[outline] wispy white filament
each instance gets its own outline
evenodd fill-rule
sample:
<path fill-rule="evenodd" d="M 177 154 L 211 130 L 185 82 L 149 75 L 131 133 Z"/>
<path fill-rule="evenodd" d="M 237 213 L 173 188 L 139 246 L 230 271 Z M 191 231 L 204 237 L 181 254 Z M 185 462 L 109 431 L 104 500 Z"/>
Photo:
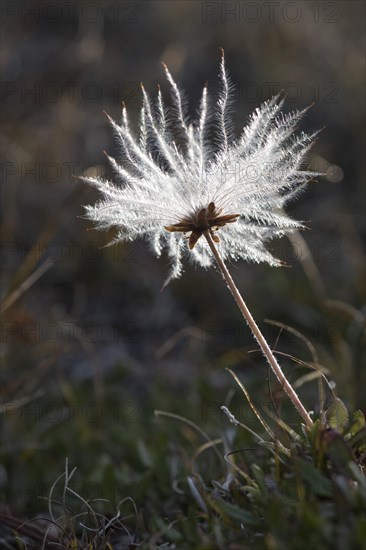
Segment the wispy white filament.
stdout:
<path fill-rule="evenodd" d="M 165 248 L 173 264 L 166 283 L 182 274 L 182 259 L 184 255 L 205 267 L 212 265 L 213 257 L 205 239 L 199 239 L 193 250 L 188 250 L 188 234 L 167 231 L 164 227 L 194 217 L 212 201 L 220 215 L 240 214 L 238 221 L 224 226 L 217 233 L 220 238 L 219 249 L 223 259 L 244 260 L 255 262 L 266 262 L 272 265 L 281 265 L 264 246 L 266 242 L 302 225 L 289 217 L 283 209 L 286 203 L 298 193 L 314 174 L 301 168 L 305 156 L 315 135 L 302 134 L 294 135 L 295 128 L 305 111 L 298 111 L 285 115 L 280 112 L 283 102 L 278 96 L 266 102 L 253 113 L 238 139 L 233 138 L 230 111 L 232 90 L 222 56 L 220 71 L 221 93 L 211 113 L 208 107 L 207 87 L 204 87 L 197 120 L 190 123 L 185 114 L 181 93 L 166 66 L 165 72 L 172 91 L 173 107 L 169 110 L 164 103 L 160 89 L 154 105 L 142 87 L 143 101 L 140 118 L 140 130 L 138 138 L 134 138 L 129 126 L 125 107 L 123 107 L 121 126 L 109 119 L 121 149 L 118 160 L 107 157 L 116 176 L 116 184 L 100 178 L 84 178 L 85 181 L 97 187 L 103 198 L 95 205 L 86 207 L 88 218 L 96 222 L 100 228 L 117 227 L 116 240 L 132 240 L 139 237 L 148 239 L 157 255 Z"/>

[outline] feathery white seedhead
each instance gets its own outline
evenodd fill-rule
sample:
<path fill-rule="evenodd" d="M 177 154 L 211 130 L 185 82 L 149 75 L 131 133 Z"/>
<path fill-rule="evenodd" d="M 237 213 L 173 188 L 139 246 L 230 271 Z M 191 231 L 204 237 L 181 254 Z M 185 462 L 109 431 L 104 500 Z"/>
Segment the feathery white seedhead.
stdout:
<path fill-rule="evenodd" d="M 172 93 L 172 107 L 167 109 L 159 87 L 156 102 L 152 103 L 142 85 L 143 102 L 141 107 L 139 136 L 135 138 L 130 129 L 125 106 L 123 106 L 121 126 L 108 117 L 120 147 L 120 157 L 118 161 L 106 155 L 116 177 L 116 183 L 97 178 L 82 178 L 88 183 L 97 186 L 103 197 L 96 205 L 86 207 L 87 217 L 97 223 L 100 228 L 117 227 L 116 240 L 132 240 L 139 237 L 148 239 L 158 257 L 165 247 L 173 264 L 166 283 L 181 275 L 183 254 L 204 267 L 210 266 L 213 258 L 203 234 L 207 230 L 219 248 L 223 259 L 244 260 L 281 265 L 266 248 L 264 243 L 302 225 L 290 218 L 283 209 L 284 205 L 297 194 L 315 174 L 302 169 L 303 160 L 316 134 L 293 134 L 297 124 L 306 110 L 285 115 L 279 113 L 284 102 L 277 96 L 267 101 L 251 115 L 249 122 L 238 139 L 234 139 L 230 114 L 232 98 L 232 87 L 229 81 L 222 52 L 219 75 L 221 90 L 211 117 L 207 99 L 207 85 L 203 89 L 197 122 L 189 122 L 186 116 L 181 93 L 165 64 L 164 68 Z"/>

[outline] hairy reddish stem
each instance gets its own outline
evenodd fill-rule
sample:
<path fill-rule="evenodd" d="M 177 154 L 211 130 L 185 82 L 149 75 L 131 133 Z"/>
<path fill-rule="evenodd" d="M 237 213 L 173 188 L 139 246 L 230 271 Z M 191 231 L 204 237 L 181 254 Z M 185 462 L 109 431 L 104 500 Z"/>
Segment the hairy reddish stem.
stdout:
<path fill-rule="evenodd" d="M 256 323 L 235 284 L 208 230 L 203 232 L 223 277 L 227 284 L 244 318 L 252 331 L 253 335 L 282 387 L 305 422 L 307 428 L 313 427 L 313 422 L 310 417 L 295 391 L 285 376 L 281 368 L 267 342 Z"/>

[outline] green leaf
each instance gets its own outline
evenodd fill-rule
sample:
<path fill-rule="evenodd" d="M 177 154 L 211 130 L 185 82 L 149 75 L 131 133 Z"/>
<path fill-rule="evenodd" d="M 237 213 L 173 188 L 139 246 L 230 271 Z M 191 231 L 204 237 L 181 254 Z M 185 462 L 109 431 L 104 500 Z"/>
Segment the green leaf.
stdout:
<path fill-rule="evenodd" d="M 327 478 L 311 463 L 299 458 L 295 457 L 294 456 L 293 461 L 297 468 L 296 469 L 297 474 L 306 482 L 314 493 L 320 496 L 331 497 L 332 493 L 332 486 L 331 481 Z"/>
<path fill-rule="evenodd" d="M 258 519 L 253 516 L 250 512 L 234 504 L 226 502 L 209 499 L 210 505 L 221 515 L 232 520 L 241 522 L 247 527 L 251 526 L 256 528 L 258 525 Z"/>
<path fill-rule="evenodd" d="M 349 441 L 349 445 L 350 445 L 354 453 L 363 454 L 366 450 L 366 427 L 362 427 L 356 434 L 352 436 L 352 437 Z"/>
<path fill-rule="evenodd" d="M 182 540 L 182 535 L 178 530 L 173 527 L 172 523 L 166 523 L 162 518 L 158 517 L 155 520 L 159 529 L 163 532 L 168 539 L 174 542 L 178 542 Z"/>
<path fill-rule="evenodd" d="M 348 410 L 340 398 L 335 398 L 335 400 L 331 403 L 326 412 L 326 417 L 330 428 L 342 433 L 344 427 L 348 424 L 349 418 Z"/>
<path fill-rule="evenodd" d="M 363 411 L 358 410 L 353 413 L 351 423 L 345 434 L 345 439 L 349 439 L 358 433 L 366 424 L 365 418 L 362 412 Z"/>
<path fill-rule="evenodd" d="M 327 452 L 328 456 L 334 465 L 338 468 L 342 468 L 347 467 L 348 463 L 353 460 L 353 456 L 352 451 L 349 445 L 341 434 L 335 431 L 330 431 L 325 433 L 325 437 L 328 439 L 327 444 Z"/>

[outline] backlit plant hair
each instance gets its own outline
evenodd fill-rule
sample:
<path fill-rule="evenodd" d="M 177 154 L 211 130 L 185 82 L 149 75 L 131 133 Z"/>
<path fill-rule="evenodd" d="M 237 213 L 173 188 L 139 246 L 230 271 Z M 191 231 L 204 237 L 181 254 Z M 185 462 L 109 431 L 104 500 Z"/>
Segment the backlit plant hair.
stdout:
<path fill-rule="evenodd" d="M 263 353 L 282 387 L 302 417 L 307 427 L 311 427 L 313 422 L 284 373 L 239 292 L 225 264 L 225 260 L 245 259 L 250 262 L 266 262 L 273 266 L 282 265 L 264 246 L 270 240 L 302 226 L 286 214 L 284 207 L 288 201 L 297 195 L 314 174 L 302 168 L 304 157 L 312 143 L 315 134 L 293 133 L 305 110 L 283 115 L 281 109 L 284 100 L 277 96 L 267 101 L 251 115 L 239 138 L 235 138 L 230 115 L 232 100 L 232 87 L 226 71 L 223 51 L 220 66 L 221 91 L 214 107 L 209 109 L 207 86 L 203 89 L 197 121 L 187 121 L 181 93 L 165 64 L 164 69 L 171 88 L 173 107 L 168 111 L 159 88 L 156 100 L 152 102 L 143 87 L 139 137 L 135 137 L 131 131 L 125 105 L 120 125 L 108 117 L 120 147 L 118 160 L 106 155 L 115 174 L 115 182 L 96 177 L 82 179 L 98 188 L 103 198 L 95 205 L 86 207 L 87 217 L 97 223 L 100 228 L 116 227 L 117 232 L 114 242 L 146 238 L 158 256 L 166 249 L 173 265 L 164 286 L 183 273 L 182 257 L 186 257 L 206 268 L 215 262 Z"/>

